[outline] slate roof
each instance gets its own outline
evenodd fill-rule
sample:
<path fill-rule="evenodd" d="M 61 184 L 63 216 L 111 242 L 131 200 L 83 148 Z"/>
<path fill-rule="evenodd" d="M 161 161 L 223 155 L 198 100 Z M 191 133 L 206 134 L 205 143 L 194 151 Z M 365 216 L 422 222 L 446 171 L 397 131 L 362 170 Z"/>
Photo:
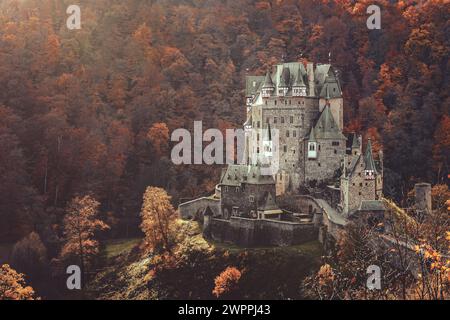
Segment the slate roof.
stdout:
<path fill-rule="evenodd" d="M 258 165 L 229 165 L 225 170 L 221 178 L 220 185 L 231 186 L 241 186 L 241 184 L 274 184 L 275 182 L 272 175 L 261 175 L 261 167 Z"/>
<path fill-rule="evenodd" d="M 376 174 L 378 173 L 374 159 L 373 160 L 371 141 L 369 137 L 368 142 L 366 149 L 366 152 L 364 157 L 365 165 L 365 170 L 372 170 Z"/>
<path fill-rule="evenodd" d="M 273 72 L 267 72 L 265 76 L 246 76 L 246 90 L 245 92 L 247 97 L 254 95 L 264 87 L 277 87 L 287 86 L 290 90 L 292 86 L 306 86 L 307 72 L 302 62 L 288 62 L 278 64 Z M 326 97 L 328 92 L 330 98 L 341 97 L 342 92 L 339 81 L 334 73 L 333 68 L 330 64 L 316 64 L 314 69 L 315 89 L 314 96 Z"/>
<path fill-rule="evenodd" d="M 259 205 L 257 209 L 260 210 L 264 211 L 275 210 L 279 210 L 279 208 L 275 201 L 270 192 L 265 192 L 262 205 Z"/>
<path fill-rule="evenodd" d="M 314 127 L 314 129 L 310 132 L 314 132 L 315 138 L 318 139 L 327 139 L 342 140 L 346 140 L 346 137 L 342 133 L 336 123 L 330 109 L 329 105 L 326 105 Z"/>
<path fill-rule="evenodd" d="M 359 148 L 360 146 L 360 142 L 356 133 L 353 133 L 352 138 L 352 144 L 351 148 L 353 149 L 354 148 Z"/>
<path fill-rule="evenodd" d="M 315 142 L 318 140 L 316 140 L 314 127 L 312 127 L 310 132 L 308 140 L 311 142 Z"/>
<path fill-rule="evenodd" d="M 297 72 L 296 80 L 295 81 L 293 85 L 293 86 L 300 87 L 306 87 L 303 77 L 303 74 L 301 70 L 301 68 L 299 65 Z"/>
<path fill-rule="evenodd" d="M 291 76 L 290 69 L 287 67 L 283 67 L 283 70 L 280 77 L 279 83 L 279 87 L 289 87 L 290 85 L 291 80 Z"/>
<path fill-rule="evenodd" d="M 264 82 L 262 88 L 274 88 L 275 86 L 272 80 L 272 77 L 269 70 L 266 74 Z"/>
<path fill-rule="evenodd" d="M 386 209 L 384 204 L 383 201 L 379 200 L 362 200 L 360 204 L 359 211 L 383 211 Z"/>
<path fill-rule="evenodd" d="M 349 166 L 347 170 L 347 176 L 348 176 L 352 175 L 357 165 L 358 164 L 361 157 L 361 155 L 359 155 L 357 156 L 352 158 L 351 164 Z"/>
<path fill-rule="evenodd" d="M 249 97 L 256 94 L 259 90 L 261 86 L 261 85 L 265 79 L 265 77 L 263 76 L 246 76 L 246 87 L 245 94 L 248 98 Z"/>
<path fill-rule="evenodd" d="M 321 88 L 320 95 L 320 97 L 324 97 L 328 99 L 333 98 L 340 97 L 342 96 L 341 91 L 340 85 L 335 76 L 331 74 L 325 77 L 325 80 Z"/>

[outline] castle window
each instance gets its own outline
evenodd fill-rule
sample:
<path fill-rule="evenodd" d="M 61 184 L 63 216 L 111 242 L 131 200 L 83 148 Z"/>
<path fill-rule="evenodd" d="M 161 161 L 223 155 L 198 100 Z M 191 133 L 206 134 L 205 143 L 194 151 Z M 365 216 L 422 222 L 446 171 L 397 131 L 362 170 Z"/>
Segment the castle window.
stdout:
<path fill-rule="evenodd" d="M 257 135 L 257 141 L 261 140 L 260 139 L 259 132 Z"/>
<path fill-rule="evenodd" d="M 274 117 L 274 124 L 278 123 L 277 122 L 277 117 Z"/>
<path fill-rule="evenodd" d="M 318 164 L 319 168 L 321 165 L 319 161 Z"/>
<path fill-rule="evenodd" d="M 368 183 L 366 181 L 365 186 L 368 186 Z"/>
<path fill-rule="evenodd" d="M 265 105 L 269 104 L 268 103 L 267 99 L 265 102 Z"/>
<path fill-rule="evenodd" d="M 274 105 L 277 105 L 277 100 L 275 100 L 274 103 Z"/>
<path fill-rule="evenodd" d="M 352 183 L 353 186 L 355 186 L 355 183 Z"/>
<path fill-rule="evenodd" d="M 314 144 L 310 144 L 309 146 L 309 150 L 311 151 L 315 151 L 315 145 Z"/>
<path fill-rule="evenodd" d="M 284 117 L 281 117 L 281 123 L 284 123 Z"/>
<path fill-rule="evenodd" d="M 287 146 L 285 146 L 287 145 L 283 146 L 283 151 L 286 152 L 287 152 Z"/>
<path fill-rule="evenodd" d="M 269 117 L 266 118 L 266 123 L 269 123 L 270 121 Z"/>
<path fill-rule="evenodd" d="M 293 123 L 294 117 L 292 116 L 290 116 L 290 123 Z"/>
<path fill-rule="evenodd" d="M 333 141 L 332 144 L 332 146 L 339 146 L 339 142 L 337 141 Z"/>
<path fill-rule="evenodd" d="M 255 199 L 253 195 L 250 195 L 249 197 L 249 201 L 250 203 L 254 203 Z"/>
<path fill-rule="evenodd" d="M 240 191 L 240 188 L 238 187 L 236 187 L 235 190 L 236 193 Z"/>
<path fill-rule="evenodd" d="M 296 137 L 296 130 L 294 130 L 293 133 L 293 137 Z"/>
<path fill-rule="evenodd" d="M 291 100 L 289 100 L 289 105 L 291 105 Z"/>
<path fill-rule="evenodd" d="M 257 128 L 260 128 L 260 121 L 257 121 Z"/>
<path fill-rule="evenodd" d="M 318 148 L 319 152 L 321 149 L 321 145 L 319 143 Z"/>
<path fill-rule="evenodd" d="M 359 192 L 359 195 L 361 195 L 361 192 Z"/>
<path fill-rule="evenodd" d="M 334 150 L 334 154 L 337 154 L 337 150 L 335 148 Z"/>
<path fill-rule="evenodd" d="M 228 192 L 228 186 L 225 186 L 224 191 L 227 192 Z"/>
<path fill-rule="evenodd" d="M 289 130 L 287 130 L 286 133 L 286 137 L 289 137 Z"/>
<path fill-rule="evenodd" d="M 363 185 L 362 183 L 359 184 L 361 188 Z"/>
<path fill-rule="evenodd" d="M 260 150 L 258 146 L 257 149 L 256 153 L 259 154 L 260 152 Z"/>

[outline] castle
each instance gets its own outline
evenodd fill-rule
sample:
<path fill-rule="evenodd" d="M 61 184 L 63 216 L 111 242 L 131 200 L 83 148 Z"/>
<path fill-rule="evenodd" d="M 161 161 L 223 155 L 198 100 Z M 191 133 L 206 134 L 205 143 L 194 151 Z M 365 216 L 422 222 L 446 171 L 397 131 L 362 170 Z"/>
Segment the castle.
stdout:
<path fill-rule="evenodd" d="M 346 137 L 343 133 L 343 117 L 344 107 L 341 87 L 337 72 L 331 64 L 320 64 L 292 62 L 278 64 L 264 76 L 246 76 L 246 118 L 244 125 L 245 139 L 244 164 L 230 165 L 223 170 L 220 180 L 213 195 L 180 204 L 179 208 L 182 218 L 193 218 L 203 222 L 205 235 L 220 241 L 229 241 L 244 245 L 272 244 L 276 245 L 293 244 L 324 237 L 324 233 L 335 233 L 351 219 L 360 214 L 379 216 L 385 211 L 382 201 L 383 171 L 382 152 L 375 160 L 370 139 L 363 150 L 362 136 L 355 134 Z M 267 165 L 277 159 L 276 172 L 267 173 Z M 318 189 L 322 192 L 320 196 L 305 191 Z"/>

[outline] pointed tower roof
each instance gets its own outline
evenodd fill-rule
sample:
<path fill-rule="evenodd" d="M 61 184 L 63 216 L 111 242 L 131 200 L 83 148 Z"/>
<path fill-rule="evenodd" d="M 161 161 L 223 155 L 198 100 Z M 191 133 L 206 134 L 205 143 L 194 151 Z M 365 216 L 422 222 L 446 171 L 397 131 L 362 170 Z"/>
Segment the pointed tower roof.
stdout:
<path fill-rule="evenodd" d="M 312 127 L 310 132 L 308 140 L 311 142 L 316 142 L 315 131 L 314 127 Z"/>
<path fill-rule="evenodd" d="M 284 67 L 280 77 L 280 80 L 279 87 L 287 87 L 289 86 L 290 78 L 290 69 L 288 67 Z"/>
<path fill-rule="evenodd" d="M 366 152 L 364 158 L 365 166 L 365 170 L 371 170 L 377 173 L 377 171 L 374 159 L 373 158 L 372 151 L 371 140 L 369 137 L 368 142 L 366 149 Z"/>
<path fill-rule="evenodd" d="M 274 86 L 271 76 L 270 71 L 267 71 L 264 82 L 263 87 L 264 88 L 274 88 Z"/>
<path fill-rule="evenodd" d="M 305 85 L 301 70 L 300 66 L 299 66 L 296 79 L 293 85 L 293 86 L 302 87 L 306 87 L 306 85 Z"/>
<path fill-rule="evenodd" d="M 320 117 L 315 126 L 315 137 L 319 139 L 327 139 L 346 140 L 346 137 L 342 133 L 336 123 L 330 109 L 330 106 L 327 104 L 321 114 Z"/>
<path fill-rule="evenodd" d="M 258 210 L 264 211 L 279 210 L 279 208 L 270 192 L 268 192 L 266 191 L 261 205 L 258 206 Z"/>
<path fill-rule="evenodd" d="M 352 149 L 357 148 L 361 147 L 360 146 L 360 143 L 358 137 L 356 133 L 353 133 L 352 141 L 352 145 L 351 147 Z"/>

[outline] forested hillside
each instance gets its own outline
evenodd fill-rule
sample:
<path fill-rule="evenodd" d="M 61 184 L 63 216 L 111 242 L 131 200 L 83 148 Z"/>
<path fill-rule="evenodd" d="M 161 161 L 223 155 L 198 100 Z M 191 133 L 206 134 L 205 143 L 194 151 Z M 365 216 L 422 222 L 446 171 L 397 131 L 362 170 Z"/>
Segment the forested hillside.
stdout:
<path fill-rule="evenodd" d="M 163 187 L 171 196 L 175 206 L 180 198 L 190 198 L 212 191 L 220 173 L 219 166 L 174 166 L 170 160 L 170 133 L 177 128 L 192 128 L 194 120 L 204 120 L 204 127 L 227 128 L 240 127 L 245 117 L 243 89 L 245 74 L 264 74 L 268 68 L 281 60 L 327 62 L 331 52 L 331 61 L 338 69 L 344 93 L 345 132 L 358 131 L 372 138 L 375 151 L 383 147 L 385 170 L 385 195 L 401 202 L 416 181 L 440 183 L 447 177 L 450 148 L 449 82 L 450 6 L 447 0 L 408 1 L 294 0 L 288 1 L 220 0 L 112 0 L 80 1 L 82 30 L 69 30 L 66 26 L 68 0 L 2 0 L 0 6 L 0 242 L 13 243 L 34 231 L 38 233 L 50 258 L 56 257 L 68 239 L 67 225 L 70 209 L 87 203 L 106 224 L 97 226 L 109 237 L 130 236 L 138 232 L 140 210 L 145 189 L 149 185 Z M 381 30 L 368 30 L 366 7 L 375 3 L 381 6 Z"/>

